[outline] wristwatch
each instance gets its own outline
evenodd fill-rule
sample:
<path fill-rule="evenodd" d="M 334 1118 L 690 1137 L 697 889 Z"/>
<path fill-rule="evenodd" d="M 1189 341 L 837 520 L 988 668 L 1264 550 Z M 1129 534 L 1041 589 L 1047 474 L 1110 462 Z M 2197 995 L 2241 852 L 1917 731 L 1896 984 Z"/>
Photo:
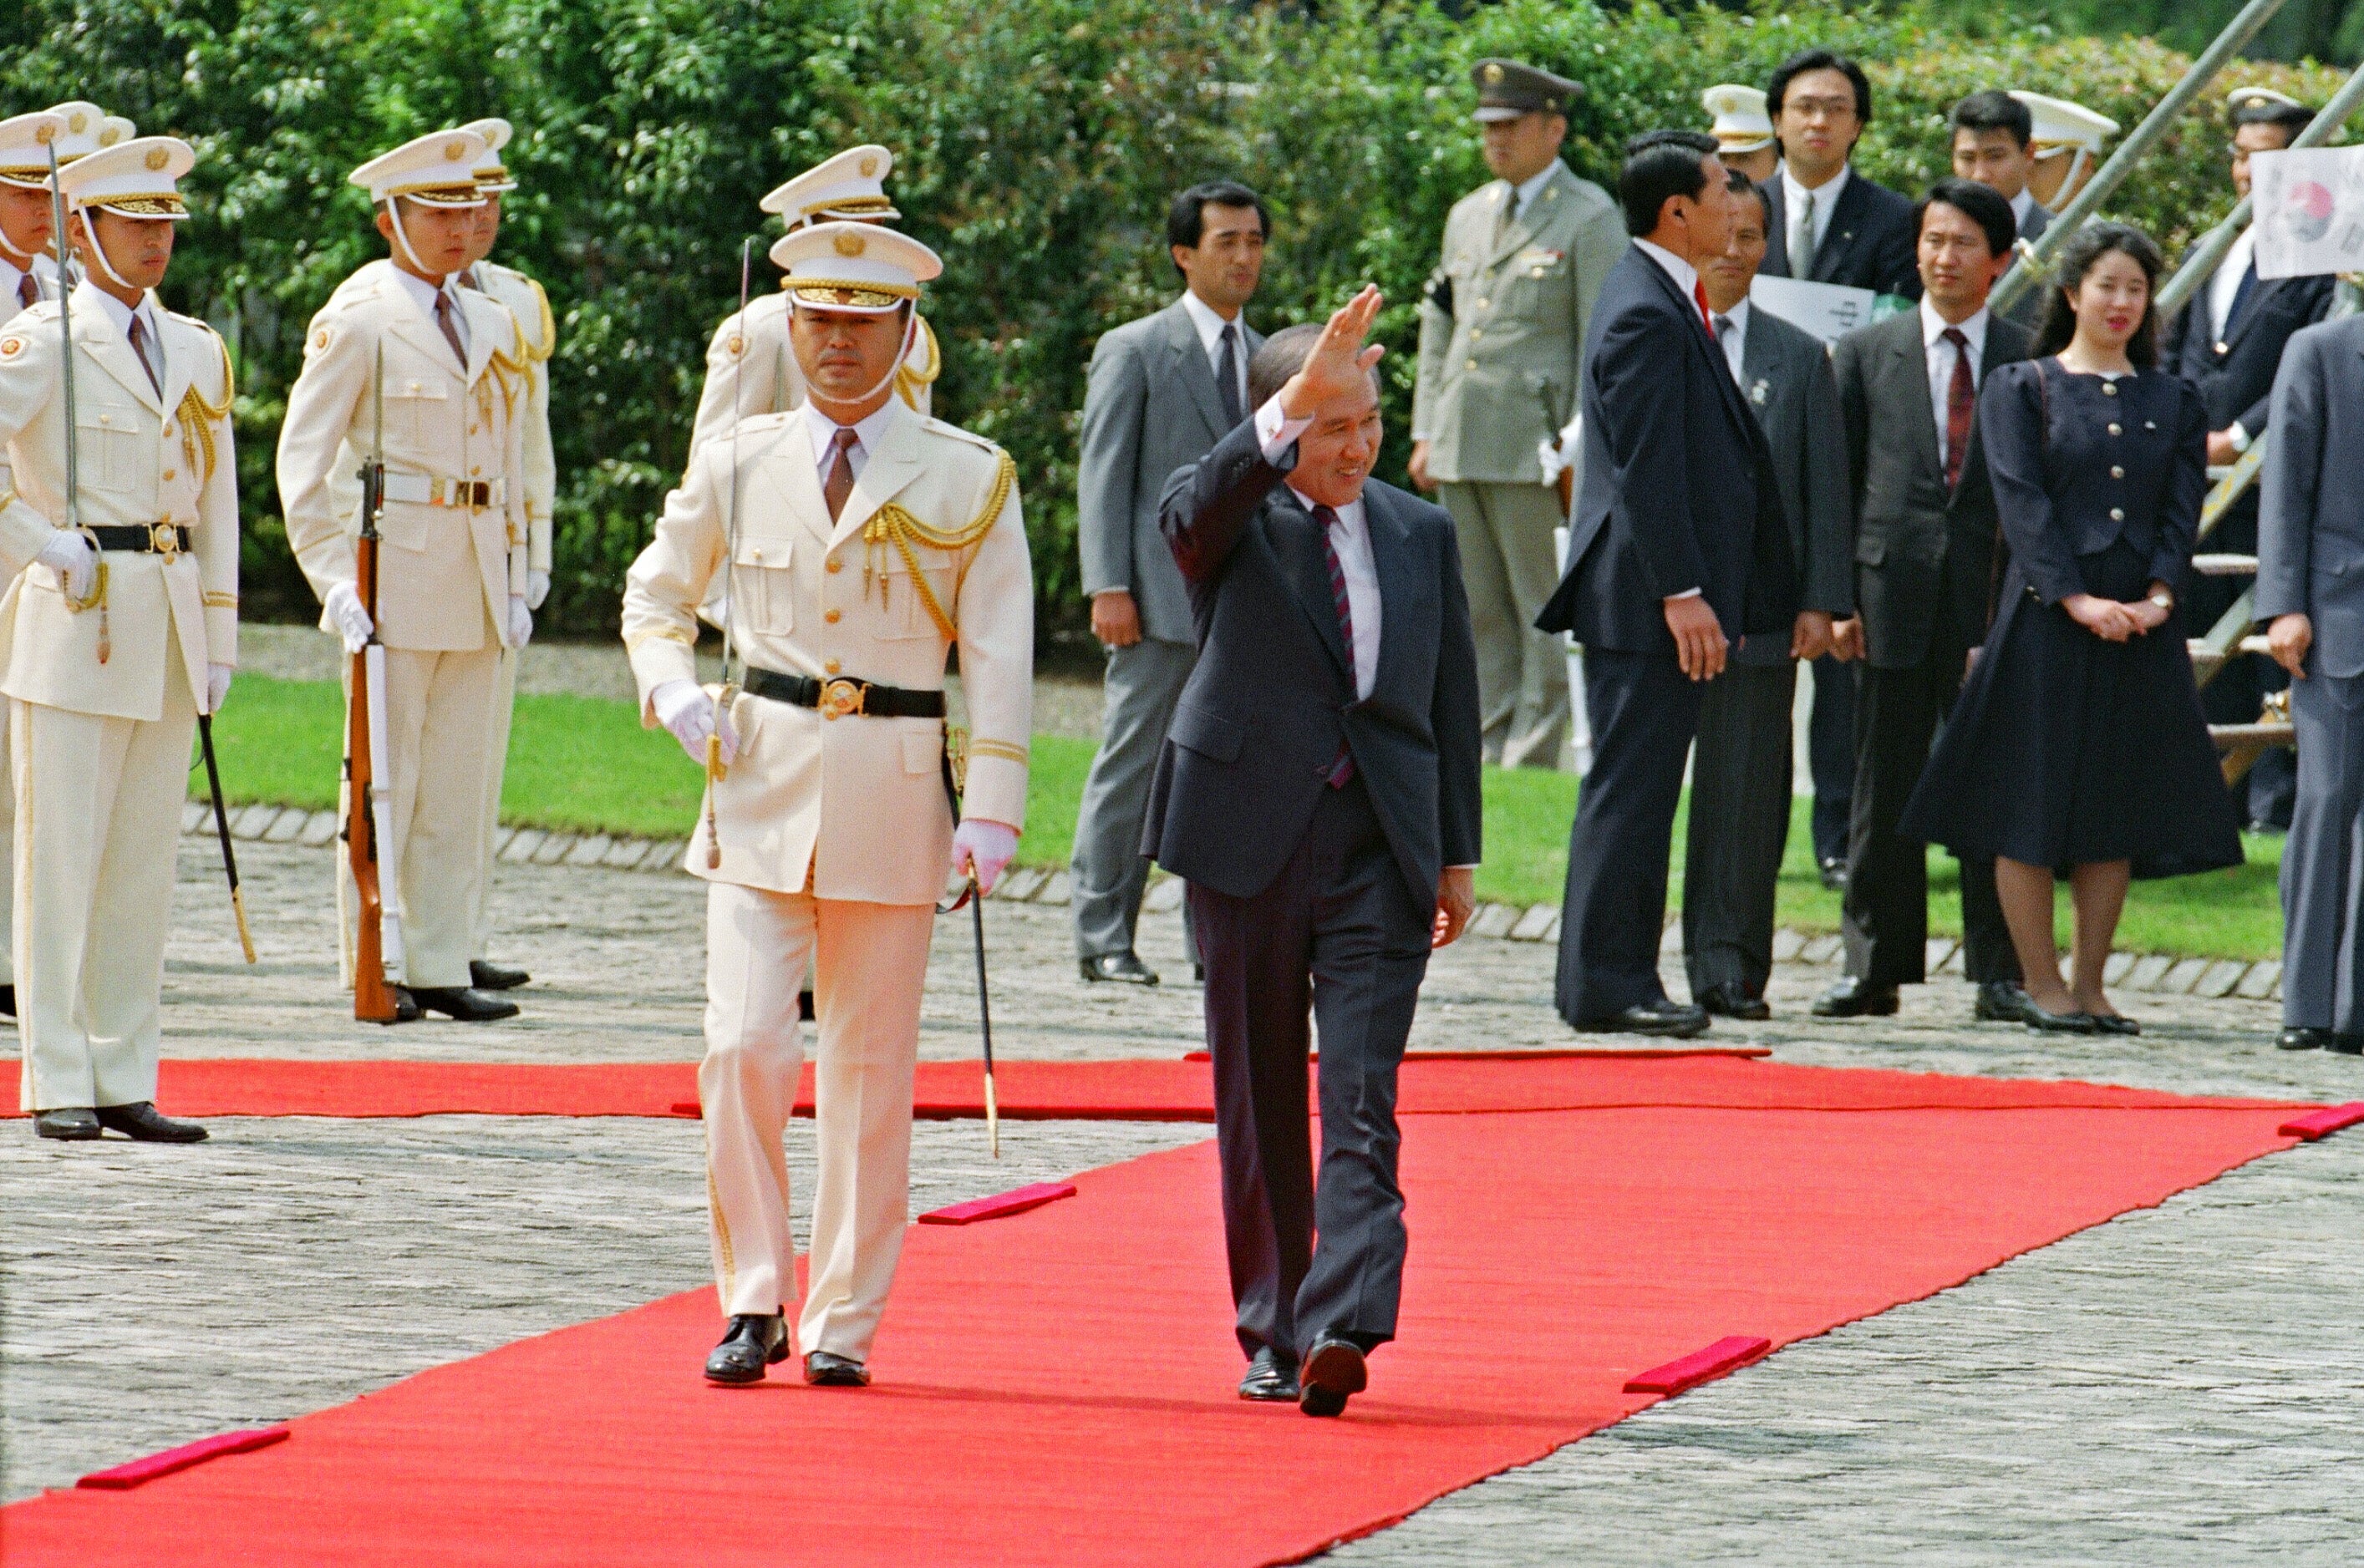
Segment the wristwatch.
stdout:
<path fill-rule="evenodd" d="M 2148 602 L 2159 608 L 2164 612 L 2171 613 L 2175 606 L 2174 596 L 2169 592 L 2163 590 L 2149 595 Z"/>

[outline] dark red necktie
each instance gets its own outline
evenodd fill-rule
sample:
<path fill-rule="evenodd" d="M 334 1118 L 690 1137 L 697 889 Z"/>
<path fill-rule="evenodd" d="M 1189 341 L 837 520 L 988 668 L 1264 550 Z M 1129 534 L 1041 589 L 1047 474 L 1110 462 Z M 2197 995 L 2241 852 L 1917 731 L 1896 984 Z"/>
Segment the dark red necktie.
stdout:
<path fill-rule="evenodd" d="M 39 302 L 39 288 L 32 274 L 28 272 L 21 274 L 17 295 L 21 308 L 29 309 Z"/>
<path fill-rule="evenodd" d="M 1347 653 L 1350 682 L 1354 681 L 1354 635 L 1350 598 L 1333 530 L 1341 523 L 1336 511 L 1323 504 L 1312 507 L 1312 517 L 1321 528 L 1327 567 L 1342 638 Z M 1330 788 L 1340 789 L 1354 777 L 1355 766 L 1350 749 L 1342 739 L 1339 750 L 1326 776 Z"/>
<path fill-rule="evenodd" d="M 833 523 L 839 518 L 856 484 L 851 462 L 851 451 L 859 444 L 858 433 L 853 428 L 840 427 L 832 437 L 833 461 L 823 483 L 823 498 Z"/>
<path fill-rule="evenodd" d="M 1947 328 L 1941 338 L 1955 347 L 1956 355 L 1947 392 L 1946 417 L 1946 472 L 1949 488 L 1958 486 L 1971 427 L 1975 398 L 1966 337 L 1958 328 Z"/>
<path fill-rule="evenodd" d="M 1703 328 L 1707 332 L 1712 342 L 1715 341 L 1715 336 L 1709 302 L 1704 290 L 1703 280 L 1695 277 L 1693 295 Z"/>

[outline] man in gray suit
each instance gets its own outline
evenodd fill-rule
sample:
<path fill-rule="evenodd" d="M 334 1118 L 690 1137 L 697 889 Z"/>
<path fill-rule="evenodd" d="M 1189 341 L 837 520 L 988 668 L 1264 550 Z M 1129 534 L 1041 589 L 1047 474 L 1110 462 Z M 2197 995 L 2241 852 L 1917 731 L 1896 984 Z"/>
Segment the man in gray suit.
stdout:
<path fill-rule="evenodd" d="M 1134 952 L 1134 935 L 1148 863 L 1140 849 L 1150 781 L 1175 706 L 1196 657 L 1188 591 L 1157 526 L 1157 502 L 1173 472 L 1197 462 L 1245 417 L 1247 364 L 1264 338 L 1248 328 L 1241 313 L 1259 284 L 1269 220 L 1259 196 L 1242 183 L 1221 181 L 1193 186 L 1176 196 L 1166 218 L 1168 250 L 1187 286 L 1182 297 L 1164 310 L 1110 331 L 1098 339 L 1088 373 L 1078 468 L 1078 541 L 1093 632 L 1108 650 L 1102 740 L 1085 787 L 1071 861 L 1072 908 L 1082 979 L 1153 985 L 1160 979 Z"/>
<path fill-rule="evenodd" d="M 2274 659 L 2292 675 L 2291 708 L 2298 738 L 2295 804 L 2281 862 L 2280 890 L 2285 923 L 2281 1048 L 2364 1053 L 2364 881 L 2356 875 L 2359 815 L 2364 815 L 2364 483 L 2353 457 L 2364 445 L 2364 316 L 2304 328 L 2288 339 L 2270 393 L 2270 441 L 2264 462 L 2255 606 Z"/>
<path fill-rule="evenodd" d="M 1801 592 L 1790 638 L 1745 637 L 1722 673 L 1706 685 L 1694 750 L 1681 914 L 1688 977 L 1694 1001 L 1708 1013 L 1751 1020 L 1771 1016 L 1763 995 L 1771 969 L 1777 881 L 1790 827 L 1792 789 L 1792 714 L 1798 662 L 1831 651 L 1834 621 L 1853 615 L 1853 506 L 1843 411 L 1828 353 L 1814 337 L 1749 305 L 1748 292 L 1768 245 L 1767 204 L 1760 188 L 1734 171 L 1733 223 L 1726 250 L 1700 269 L 1714 333 L 1745 401 L 1767 436 Z"/>
<path fill-rule="evenodd" d="M 1573 176 L 1558 157 L 1577 83 L 1512 61 L 1488 59 L 1475 68 L 1485 161 L 1498 178 L 1460 200 L 1446 218 L 1440 264 L 1424 289 L 1409 473 L 1416 487 L 1435 491 L 1455 521 L 1478 651 L 1485 761 L 1507 766 L 1559 767 L 1567 735 L 1568 696 L 1564 648 L 1533 625 L 1559 580 L 1552 536 L 1567 521 L 1567 505 L 1544 476 L 1539 448 L 1555 442 L 1578 406 L 1583 348 L 1595 298 L 1627 243 L 1618 208 L 1599 186 Z"/>

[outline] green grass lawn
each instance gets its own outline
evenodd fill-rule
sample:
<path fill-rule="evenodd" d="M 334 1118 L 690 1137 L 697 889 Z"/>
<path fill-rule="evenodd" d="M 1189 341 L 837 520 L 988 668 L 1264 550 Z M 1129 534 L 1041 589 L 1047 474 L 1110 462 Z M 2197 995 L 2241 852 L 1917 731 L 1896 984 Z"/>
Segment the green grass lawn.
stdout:
<path fill-rule="evenodd" d="M 630 703 L 563 695 L 529 695 L 519 697 L 502 806 L 505 820 L 552 829 L 677 838 L 692 830 L 701 774 L 663 730 L 644 730 Z M 342 697 L 335 684 L 242 676 L 216 728 L 226 794 L 233 800 L 324 808 L 336 803 Z M 2245 840 L 2250 863 L 2229 871 L 2135 885 L 2116 945 L 2135 951 L 2261 959 L 2280 952 L 2280 927 L 2276 884 L 2281 840 L 2255 836 Z M 1484 780 L 1486 859 L 1477 880 L 1481 899 L 1519 904 L 1555 902 L 1560 897 L 1578 781 L 1567 774 L 1488 769 Z M 1019 852 L 1022 863 L 1065 865 L 1094 747 L 1087 740 L 1046 735 L 1035 737 L 1028 822 Z M 1796 800 L 1777 906 L 1781 924 L 1813 931 L 1837 929 L 1839 898 L 1821 886 L 1812 861 L 1806 799 Z M 1935 933 L 1960 934 L 1957 867 L 1942 851 L 1931 851 L 1931 926 Z M 1678 818 L 1669 895 L 1678 900 L 1684 848 L 1683 822 Z M 2064 944 L 2069 932 L 2064 892 L 2058 927 Z M 202 772 L 193 774 L 193 790 L 204 790 Z"/>

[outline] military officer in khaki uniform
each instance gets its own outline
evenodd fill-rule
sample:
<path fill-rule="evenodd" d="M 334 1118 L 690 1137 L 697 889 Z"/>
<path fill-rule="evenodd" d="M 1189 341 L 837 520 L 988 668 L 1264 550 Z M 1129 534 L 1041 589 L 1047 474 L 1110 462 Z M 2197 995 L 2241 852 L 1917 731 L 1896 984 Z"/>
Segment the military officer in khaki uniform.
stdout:
<path fill-rule="evenodd" d="M 621 618 L 648 724 L 663 724 L 702 762 L 708 735 L 720 735 L 726 762 L 684 863 L 708 886 L 707 1054 L 700 1069 L 717 1286 L 730 1329 L 706 1365 L 714 1382 L 752 1383 L 792 1351 L 785 1308 L 797 1293 L 782 1139 L 800 1076 L 797 981 L 818 961 L 817 1146 L 810 1276 L 796 1334 L 808 1383 L 863 1385 L 906 1226 L 913 1069 L 934 906 L 951 869 L 989 888 L 1014 852 L 1026 799 L 1032 635 L 1031 581 L 1013 464 L 990 442 L 914 412 L 892 386 L 916 326 L 920 285 L 941 269 L 928 248 L 893 230 L 833 221 L 791 233 L 771 253 L 789 273 L 790 347 L 812 393 L 797 410 L 753 416 L 700 446 L 628 579 Z M 742 682 L 719 693 L 697 685 L 693 658 L 697 607 L 727 575 Z M 943 672 L 956 644 L 970 724 L 965 817 L 955 829 L 944 786 Z"/>
<path fill-rule="evenodd" d="M 788 303 L 784 293 L 752 299 L 742 317 L 735 312 L 718 327 L 708 349 L 707 375 L 693 428 L 693 448 L 730 428 L 736 418 L 798 407 L 805 395 L 804 379 L 787 342 Z M 828 220 L 884 224 L 900 217 L 882 185 L 892 166 L 892 154 L 883 146 L 864 144 L 835 155 L 775 189 L 758 204 L 764 212 L 781 216 L 790 232 Z M 924 417 L 931 413 L 931 387 L 941 370 L 941 356 L 931 329 L 921 317 L 916 323 L 907 357 L 896 374 L 896 392 L 909 407 Z"/>
<path fill-rule="evenodd" d="M 398 913 L 399 955 L 387 953 L 407 1006 L 473 1022 L 512 1016 L 517 1006 L 470 984 L 469 958 L 485 857 L 482 817 L 500 655 L 530 637 L 522 445 L 524 380 L 505 366 L 524 362 L 523 331 L 507 306 L 457 284 L 481 201 L 474 172 L 487 155 L 480 135 L 454 129 L 419 138 L 362 166 L 350 178 L 370 192 L 393 263 L 333 296 L 308 326 L 304 366 L 290 393 L 277 454 L 277 475 L 290 548 L 324 606 L 322 625 L 357 650 L 374 630 L 354 584 L 358 506 L 340 504 L 340 473 L 372 450 L 382 395 L 387 477 L 375 630 L 387 650 L 386 722 L 394 806 L 389 906 Z"/>
<path fill-rule="evenodd" d="M 17 822 L 13 867 L 15 959 L 23 1056 L 21 1099 L 41 1138 L 84 1141 L 110 1128 L 144 1141 L 195 1142 L 206 1129 L 156 1112 L 161 978 L 195 716 L 218 710 L 236 666 L 239 539 L 228 351 L 205 324 L 162 309 L 152 293 L 168 266 L 193 150 L 174 138 L 127 139 L 78 158 L 59 175 L 84 279 L 70 297 L 75 404 L 66 406 L 60 301 L 43 301 L 0 329 L 0 440 L 6 441 L 9 490 L 0 493 L 0 569 L 15 578 L 0 604 L 0 641 Z M 78 482 L 70 482 L 64 460 L 69 417 L 76 429 Z"/>
<path fill-rule="evenodd" d="M 523 357 L 502 367 L 526 387 L 519 409 L 528 536 L 527 606 L 539 612 L 551 586 L 555 468 L 549 409 L 549 362 L 555 347 L 555 319 L 541 284 L 525 274 L 488 259 L 498 237 L 504 195 L 517 186 L 502 158 L 513 133 L 509 121 L 486 117 L 462 128 L 484 136 L 488 153 L 474 173 L 484 199 L 472 237 L 469 263 L 460 282 L 507 306 L 520 326 L 524 345 Z M 483 991 L 505 990 L 527 984 L 526 971 L 489 960 L 491 873 L 518 673 L 518 653 L 505 650 L 500 657 L 483 816 L 486 874 L 482 883 L 472 930 L 471 983 Z"/>
<path fill-rule="evenodd" d="M 1628 240 L 1615 204 L 1600 187 L 1574 176 L 1558 158 L 1576 83 L 1518 62 L 1488 59 L 1475 69 L 1486 161 L 1500 178 L 1460 200 L 1447 216 L 1440 266 L 1427 284 L 1422 306 L 1411 475 L 1421 487 L 1437 489 L 1455 521 L 1477 647 L 1486 761 L 1508 766 L 1559 767 L 1567 738 L 1568 701 L 1565 658 L 1557 640 L 1533 628 L 1559 576 L 1552 539 L 1567 510 L 1544 475 L 1539 449 L 1555 442 L 1578 406 L 1580 366 L 1592 301 Z"/>

